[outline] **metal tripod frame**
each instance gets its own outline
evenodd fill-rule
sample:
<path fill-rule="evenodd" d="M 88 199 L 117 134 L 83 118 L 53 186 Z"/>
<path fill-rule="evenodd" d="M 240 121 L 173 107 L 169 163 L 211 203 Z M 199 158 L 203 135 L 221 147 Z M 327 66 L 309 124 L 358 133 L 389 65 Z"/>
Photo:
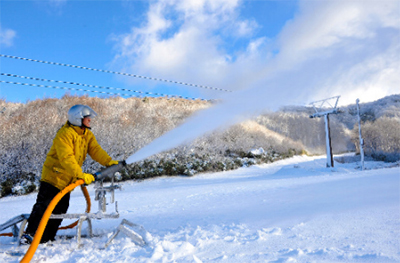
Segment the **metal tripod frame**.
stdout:
<path fill-rule="evenodd" d="M 96 213 L 86 213 L 64 214 L 52 214 L 49 219 L 78 219 L 77 228 L 77 241 L 78 247 L 81 247 L 82 227 L 84 221 L 87 221 L 88 225 L 88 236 L 93 237 L 92 219 L 114 219 L 119 218 L 118 208 L 118 204 L 115 200 L 114 191 L 121 188 L 120 186 L 114 184 L 114 176 L 111 177 L 111 185 L 106 187 L 103 185 L 103 181 L 97 181 L 95 185 L 95 198 L 98 202 L 99 211 Z M 136 245 L 143 246 L 147 245 L 146 236 L 149 233 L 141 226 L 133 223 L 125 219 L 124 218 L 120 224 L 105 244 L 105 248 L 110 244 L 119 233 L 122 233 L 128 236 Z M 23 233 L 29 217 L 29 214 L 22 214 L 15 217 L 0 225 L 0 231 L 10 227 L 12 228 L 12 236 L 19 241 Z M 106 213 L 106 195 L 107 191 L 111 194 L 110 203 L 115 203 L 115 213 Z M 20 227 L 17 226 L 21 223 Z"/>
<path fill-rule="evenodd" d="M 97 181 L 95 184 L 95 200 L 98 201 L 98 207 L 99 211 L 96 213 L 88 213 L 66 214 L 52 214 L 49 219 L 78 219 L 77 232 L 77 239 L 78 247 L 81 246 L 82 226 L 84 221 L 87 221 L 88 225 L 88 232 L 89 237 L 93 237 L 93 232 L 91 219 L 115 219 L 119 218 L 118 208 L 118 204 L 115 200 L 114 190 L 122 188 L 118 185 L 114 185 L 114 175 L 111 180 L 111 185 L 107 187 L 103 185 L 103 181 Z M 106 193 L 108 192 L 111 194 L 110 203 L 115 203 L 115 213 L 106 214 L 106 204 L 107 206 L 106 197 Z"/>

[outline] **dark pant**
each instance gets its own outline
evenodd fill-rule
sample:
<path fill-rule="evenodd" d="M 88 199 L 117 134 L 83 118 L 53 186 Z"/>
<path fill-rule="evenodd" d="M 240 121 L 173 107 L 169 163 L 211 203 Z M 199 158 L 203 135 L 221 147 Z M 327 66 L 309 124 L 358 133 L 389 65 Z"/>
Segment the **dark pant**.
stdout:
<path fill-rule="evenodd" d="M 26 231 L 27 234 L 34 236 L 44 213 L 48 206 L 52 200 L 60 191 L 59 189 L 50 184 L 45 182 L 41 182 L 39 190 L 36 201 L 32 209 L 32 211 L 28 220 L 28 225 Z M 56 233 L 63 219 L 49 219 L 40 243 L 44 243 L 50 241 L 54 241 Z M 53 214 L 64 214 L 68 211 L 70 197 L 70 193 L 67 193 L 58 203 L 53 211 Z"/>

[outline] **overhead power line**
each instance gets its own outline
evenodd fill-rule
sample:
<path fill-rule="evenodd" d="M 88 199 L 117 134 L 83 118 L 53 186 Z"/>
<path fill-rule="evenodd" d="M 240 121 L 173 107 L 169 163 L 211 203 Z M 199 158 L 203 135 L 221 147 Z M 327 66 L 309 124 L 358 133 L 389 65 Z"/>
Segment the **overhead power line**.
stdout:
<path fill-rule="evenodd" d="M 66 87 L 54 86 L 45 85 L 29 83 L 13 82 L 0 80 L 0 83 L 12 84 L 19 85 L 35 87 L 48 88 L 57 89 L 70 90 L 74 90 L 88 92 L 98 93 L 103 94 L 114 95 L 131 97 L 132 95 L 133 94 L 129 94 L 110 92 L 94 90 L 91 90 L 75 88 Z M 193 98 L 181 96 L 176 96 L 164 95 L 167 97 L 175 98 L 179 98 L 192 100 L 196 100 L 199 98 Z M 142 94 L 146 94 L 153 95 L 153 94 L 147 92 L 143 92 Z M 211 100 L 199 99 L 200 100 L 206 101 L 210 101 Z"/>
<path fill-rule="evenodd" d="M 206 86 L 182 82 L 163 79 L 143 76 L 134 74 L 119 72 L 107 70 L 91 68 L 87 67 L 68 64 L 62 63 L 45 61 L 26 58 L 8 55 L 2 54 L 0 54 L 0 57 L 11 58 L 21 60 L 36 62 L 48 64 L 53 65 L 64 66 L 69 67 L 94 71 L 114 74 L 127 76 L 144 79 L 157 81 L 177 84 L 206 89 L 221 91 L 228 92 L 233 92 L 230 90 L 217 88 Z"/>
<path fill-rule="evenodd" d="M 101 86 L 86 84 L 81 84 L 83 83 L 65 81 L 53 80 L 41 78 L 22 76 L 14 74 L 0 72 L 1 77 L 2 76 L 18 78 L 27 79 L 31 80 L 42 81 L 58 83 L 68 84 L 82 86 L 92 88 L 102 89 L 113 90 L 118 90 L 127 92 L 131 92 L 145 95 L 149 95 L 165 97 L 181 98 L 193 100 L 199 99 L 200 100 L 205 100 L 206 102 L 206 99 L 187 97 L 182 96 L 178 95 L 171 95 L 160 93 L 152 92 L 148 92 L 119 88 Z M 109 92 L 111 93 L 106 93 L 108 94 L 119 95 L 119 93 L 113 93 Z M 127 96 L 132 96 L 128 94 L 127 94 Z M 54 87 L 52 86 L 46 86 L 49 87 Z M 74 89 L 77 90 L 82 90 L 80 89 Z M 83 90 L 86 91 L 91 91 L 89 90 Z M 9 83 L 12 84 L 14 83 Z M 40 85 L 43 86 L 45 85 Z"/>

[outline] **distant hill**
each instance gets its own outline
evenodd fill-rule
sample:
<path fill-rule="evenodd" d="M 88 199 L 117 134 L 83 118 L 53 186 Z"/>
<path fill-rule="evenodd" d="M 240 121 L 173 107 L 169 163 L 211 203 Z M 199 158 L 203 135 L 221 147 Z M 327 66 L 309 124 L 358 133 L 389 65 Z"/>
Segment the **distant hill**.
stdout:
<path fill-rule="evenodd" d="M 168 131 L 177 127 L 196 111 L 212 106 L 209 102 L 179 99 L 157 98 L 101 98 L 66 96 L 60 99 L 44 99 L 20 103 L 10 103 L 0 99 L 0 191 L 3 196 L 12 193 L 26 193 L 35 189 L 41 174 L 42 166 L 57 130 L 66 122 L 68 109 L 74 104 L 86 104 L 96 110 L 100 116 L 94 120 L 93 131 L 102 147 L 115 159 L 123 160 Z M 161 153 L 131 166 L 123 173 L 122 180 L 146 178 L 163 175 L 193 175 L 200 172 L 219 171 L 234 169 L 242 166 L 268 162 L 302 153 L 325 154 L 325 132 L 323 118 L 309 119 L 312 109 L 305 107 L 295 107 L 291 106 L 279 111 L 265 114 L 223 130 L 218 130 L 199 138 L 188 144 L 179 146 L 167 152 Z M 378 159 L 388 161 L 400 160 L 400 95 L 393 95 L 374 102 L 361 104 L 361 110 L 366 154 Z M 358 150 L 358 131 L 355 104 L 341 108 L 342 113 L 333 115 L 330 120 L 332 143 L 334 154 Z M 97 171 L 101 166 L 88 157 L 83 166 L 83 170 L 90 173 Z"/>
<path fill-rule="evenodd" d="M 34 189 L 41 175 L 42 166 L 53 139 L 59 128 L 66 123 L 68 109 L 75 104 L 87 104 L 98 112 L 99 117 L 93 120 L 93 131 L 99 143 L 114 159 L 123 160 L 168 131 L 173 129 L 183 122 L 195 112 L 211 106 L 210 102 L 179 99 L 157 98 L 96 98 L 84 96 L 79 97 L 67 95 L 60 99 L 45 98 L 25 103 L 10 103 L 0 99 L 0 135 L 0 188 L 2 196 L 12 193 L 28 192 Z M 167 152 L 158 154 L 140 163 L 132 165 L 123 175 L 123 179 L 140 179 L 162 175 L 191 175 L 200 172 L 228 170 L 261 162 L 267 162 L 286 157 L 304 151 L 300 143 L 267 134 L 266 129 L 254 128 L 243 126 L 239 124 L 222 131 L 216 131 L 196 140 L 190 144 L 179 146 Z M 92 173 L 100 169 L 100 165 L 88 157 L 83 166 L 84 171 Z M 259 156 L 254 156 L 250 151 L 260 147 L 267 149 Z M 253 160 L 245 159 L 249 157 Z"/>
<path fill-rule="evenodd" d="M 367 152 L 371 155 L 384 154 L 388 152 L 397 156 L 400 146 L 396 146 L 400 143 L 400 126 L 400 94 L 396 94 L 378 100 L 373 102 L 364 103 L 360 103 L 360 113 L 362 121 Z M 325 133 L 324 122 L 322 118 L 310 119 L 308 116 L 314 112 L 313 108 L 301 106 L 286 106 L 277 112 L 265 114 L 255 118 L 258 123 L 280 134 L 284 135 L 293 140 L 302 142 L 306 150 L 311 153 L 319 153 L 323 154 L 325 151 Z M 342 107 L 339 106 L 340 113 L 330 115 L 330 124 L 332 141 L 332 145 L 334 153 L 338 153 L 358 150 L 358 124 L 356 103 Z M 379 143 L 376 138 L 383 138 Z M 397 159 L 397 157 L 393 157 L 391 159 Z"/>
<path fill-rule="evenodd" d="M 388 96 L 373 102 L 364 103 L 360 102 L 360 114 L 362 122 L 370 121 L 374 121 L 382 117 L 396 118 L 400 119 L 400 94 Z M 343 113 L 336 116 L 340 122 L 344 123 L 349 129 L 352 129 L 354 125 L 357 121 L 357 111 L 356 104 L 352 104 L 344 107 L 339 107 Z"/>
<path fill-rule="evenodd" d="M 360 113 L 362 122 L 370 121 L 374 121 L 379 118 L 384 117 L 396 118 L 400 118 L 400 94 L 394 94 L 396 95 L 391 95 L 372 102 L 362 103 L 364 102 L 360 101 Z M 357 112 L 356 103 L 345 106 L 340 106 L 340 98 L 338 107 L 342 113 L 334 115 L 331 115 L 332 118 L 336 118 L 339 122 L 343 123 L 348 129 L 352 129 L 355 123 L 357 123 Z M 315 112 L 312 108 L 303 106 L 286 106 L 281 109 L 282 112 L 287 113 L 296 113 L 309 115 Z"/>

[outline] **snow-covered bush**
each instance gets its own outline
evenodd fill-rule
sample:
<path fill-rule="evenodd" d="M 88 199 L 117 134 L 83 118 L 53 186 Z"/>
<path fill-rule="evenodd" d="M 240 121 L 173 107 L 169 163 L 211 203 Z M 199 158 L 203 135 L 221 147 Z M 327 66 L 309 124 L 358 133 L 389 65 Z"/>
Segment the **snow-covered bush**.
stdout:
<path fill-rule="evenodd" d="M 68 109 L 75 104 L 87 104 L 97 112 L 99 117 L 92 121 L 93 131 L 100 145 L 115 159 L 124 160 L 155 139 L 182 123 L 195 112 L 211 106 L 211 102 L 161 98 L 132 98 L 126 99 L 118 97 L 104 98 L 96 98 L 85 96 L 71 96 L 67 95 L 60 99 L 40 99 L 23 103 L 11 103 L 0 99 L 0 189 L 2 197 L 9 194 L 22 194 L 35 190 L 40 179 L 43 162 L 57 132 L 66 123 Z M 302 106 L 278 112 L 265 114 L 255 119 L 238 124 L 223 130 L 214 131 L 199 138 L 188 144 L 180 146 L 167 152 L 158 154 L 148 159 L 133 165 L 121 173 L 121 180 L 146 178 L 163 175 L 192 175 L 202 172 L 222 171 L 255 164 L 268 162 L 302 153 L 325 153 L 325 140 L 323 119 L 309 119 L 309 109 Z M 379 118 L 373 122 L 366 122 L 364 135 L 369 152 L 378 155 L 386 154 L 386 159 L 398 158 L 398 122 L 392 122 L 398 115 L 400 96 L 395 95 L 377 102 L 379 111 L 369 104 L 363 112 Z M 331 119 L 331 132 L 334 152 L 353 151 L 354 145 L 350 140 L 351 135 L 348 126 L 354 119 L 353 108 L 349 106 L 349 110 L 342 114 L 333 115 Z M 85 172 L 93 173 L 102 167 L 88 156 L 83 166 Z M 387 115 L 389 119 L 380 119 Z"/>
<path fill-rule="evenodd" d="M 394 117 L 391 118 L 387 117 L 382 117 L 374 121 L 368 121 L 362 124 L 361 128 L 362 132 L 362 136 L 364 140 L 364 151 L 366 155 L 378 160 L 390 162 L 394 162 L 400 160 L 400 118 Z M 355 126 L 353 134 L 353 140 L 359 152 L 359 141 L 358 126 Z"/>
<path fill-rule="evenodd" d="M 267 163 L 292 156 L 297 152 L 293 149 L 286 153 L 281 154 L 271 149 L 268 151 L 258 151 L 255 155 L 253 150 L 246 152 L 241 152 L 240 156 L 227 150 L 224 154 L 187 154 L 182 150 L 174 150 L 170 152 L 160 154 L 134 164 L 129 165 L 125 170 L 121 172 L 122 176 L 122 180 L 128 180 L 132 179 L 139 180 L 160 176 L 192 176 L 199 173 L 226 171 L 258 164 Z"/>
<path fill-rule="evenodd" d="M 256 118 L 257 123 L 277 133 L 297 142 L 301 142 L 307 152 L 313 154 L 324 154 L 326 151 L 325 127 L 324 118 L 315 118 L 311 119 L 309 116 L 310 112 L 304 107 L 302 113 L 297 109 L 295 112 L 291 111 L 281 111 L 262 115 Z M 351 141 L 350 130 L 346 128 L 343 124 L 338 121 L 336 115 L 330 115 L 330 127 L 333 153 L 340 153 L 354 150 L 354 146 Z"/>

